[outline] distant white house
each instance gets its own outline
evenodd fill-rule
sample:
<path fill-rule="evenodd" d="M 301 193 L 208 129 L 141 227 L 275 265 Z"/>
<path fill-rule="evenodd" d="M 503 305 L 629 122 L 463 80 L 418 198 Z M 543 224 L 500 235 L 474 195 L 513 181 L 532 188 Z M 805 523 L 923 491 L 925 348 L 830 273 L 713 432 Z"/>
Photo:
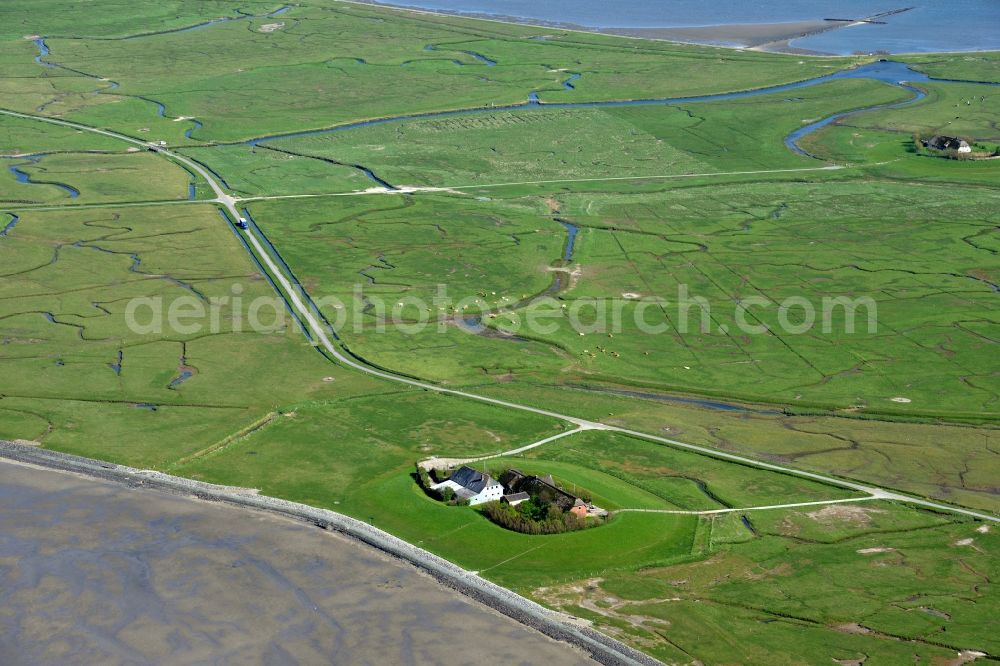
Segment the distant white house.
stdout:
<path fill-rule="evenodd" d="M 491 501 L 498 501 L 504 496 L 504 486 L 487 474 L 475 470 L 467 466 L 463 466 L 454 472 L 449 479 L 431 486 L 433 490 L 441 491 L 447 489 L 453 490 L 458 497 L 468 501 L 470 505 L 476 505 Z"/>

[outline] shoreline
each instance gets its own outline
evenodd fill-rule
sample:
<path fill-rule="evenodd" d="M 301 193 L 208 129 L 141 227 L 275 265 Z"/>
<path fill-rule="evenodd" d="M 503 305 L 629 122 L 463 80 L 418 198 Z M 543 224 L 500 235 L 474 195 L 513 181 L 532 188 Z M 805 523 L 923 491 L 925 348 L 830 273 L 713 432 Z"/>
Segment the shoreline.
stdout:
<path fill-rule="evenodd" d="M 251 489 L 215 485 L 149 470 L 142 470 L 4 440 L 0 440 L 0 464 L 20 464 L 92 479 L 98 479 L 135 489 L 149 488 L 185 497 L 232 506 L 312 524 L 322 529 L 331 531 L 415 567 L 441 584 L 525 626 L 582 651 L 596 662 L 610 666 L 662 666 L 661 662 L 587 626 L 573 623 L 567 617 L 491 582 L 446 560 L 364 522 L 339 513 L 262 495 Z"/>
<path fill-rule="evenodd" d="M 795 48 L 790 46 L 783 48 L 777 46 L 781 43 L 849 26 L 855 23 L 847 21 L 827 21 L 819 19 L 787 22 L 703 25 L 703 26 L 620 28 L 586 26 L 570 22 L 552 21 L 503 14 L 425 9 L 394 4 L 377 0 L 338 0 L 345 3 L 370 6 L 442 17 L 453 17 L 577 33 L 613 36 L 631 39 L 703 46 L 734 50 L 758 50 L 791 55 L 808 55 L 816 57 L 843 58 L 847 56 Z"/>
<path fill-rule="evenodd" d="M 791 46 L 792 41 L 852 26 L 857 24 L 849 21 L 808 20 L 789 22 L 749 24 L 726 24 L 663 28 L 600 28 L 599 33 L 682 43 L 725 47 L 730 48 L 784 53 L 789 54 L 823 56 L 838 55 Z"/>
<path fill-rule="evenodd" d="M 826 21 L 819 19 L 792 22 L 720 24 L 697 26 L 625 28 L 612 28 L 590 27 L 572 23 L 498 14 L 426 9 L 394 4 L 377 0 L 336 0 L 341 3 L 366 6 L 450 18 L 460 18 L 567 32 L 620 37 L 626 39 L 693 45 L 736 51 L 754 51 L 793 56 L 806 56 L 818 58 L 848 58 L 881 53 L 877 50 L 869 53 L 833 54 L 790 46 L 791 41 L 858 24 L 858 21 Z M 732 34 L 733 30 L 741 28 L 755 30 L 761 27 L 771 28 L 782 26 L 819 23 L 833 23 L 835 27 L 817 31 L 778 37 L 757 46 L 745 46 L 706 41 L 688 41 L 666 33 L 701 30 Z M 999 46 L 993 49 L 885 52 L 892 56 L 930 56 L 934 55 L 996 53 L 1000 51 Z M 647 32 L 664 33 L 662 37 L 646 36 Z"/>

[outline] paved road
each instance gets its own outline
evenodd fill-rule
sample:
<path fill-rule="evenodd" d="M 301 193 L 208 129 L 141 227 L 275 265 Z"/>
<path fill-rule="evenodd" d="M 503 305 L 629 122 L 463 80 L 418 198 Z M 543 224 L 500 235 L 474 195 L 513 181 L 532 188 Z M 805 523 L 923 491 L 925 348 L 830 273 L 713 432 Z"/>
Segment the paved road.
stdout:
<path fill-rule="evenodd" d="M 774 174 L 802 172 L 829 171 L 841 170 L 847 167 L 839 165 L 829 165 L 829 166 L 780 169 L 701 173 L 640 176 L 596 177 L 568 179 L 542 180 L 458 186 L 452 186 L 448 189 L 455 190 L 504 187 L 511 186 L 543 184 L 557 184 L 620 181 L 662 180 L 707 177 Z"/>
<path fill-rule="evenodd" d="M 425 193 L 443 193 L 464 194 L 464 190 L 531 185 L 619 181 L 649 181 L 675 179 L 753 175 L 840 170 L 848 167 L 841 166 L 825 166 L 791 169 L 715 172 L 617 177 L 604 177 L 477 184 L 445 187 L 417 186 L 400 186 L 392 190 L 380 187 L 342 192 L 338 192 L 232 197 L 232 203 L 239 204 L 261 201 L 288 200 Z M 216 202 L 218 200 L 190 199 L 169 199 L 165 200 L 63 204 L 24 204 L 4 207 L 10 211 L 30 210 L 47 211 L 71 208 L 96 208 L 174 205 L 192 205 Z M 189 166 L 193 164 L 181 156 L 160 147 L 156 151 L 172 157 Z M 0 114 L 14 115 L 30 118 L 34 117 L 0 111 Z"/>
<path fill-rule="evenodd" d="M 846 503 L 852 503 L 875 500 L 880 498 L 873 496 L 866 497 L 826 500 L 774 505 L 729 508 L 706 510 L 682 510 L 626 508 L 613 511 L 614 514 L 625 513 L 646 513 L 692 515 L 707 515 L 745 512 L 807 507 Z"/>
<path fill-rule="evenodd" d="M 267 251 L 252 230 L 248 229 L 243 232 L 259 258 L 266 266 L 290 303 L 309 328 L 318 344 L 342 365 L 375 377 L 416 388 L 548 417 L 573 424 L 580 430 L 597 430 L 613 432 L 671 446 L 765 470 L 773 471 L 867 494 L 882 499 L 907 503 L 936 510 L 964 515 L 982 520 L 1000 523 L 1000 517 L 906 495 L 878 487 L 770 463 L 714 449 L 577 417 L 456 389 L 447 388 L 397 375 L 362 364 L 342 352 L 340 347 L 332 342 L 325 327 L 314 315 L 285 273 Z M 238 199 L 228 194 L 210 172 L 196 162 L 163 148 L 157 148 L 156 152 L 173 161 L 181 164 L 200 175 L 209 185 L 217 197 L 211 201 L 223 207 L 234 220 L 240 217 L 236 205 Z M 148 146 L 147 142 L 114 132 L 72 122 L 0 109 L 0 114 L 46 122 L 116 138 L 144 148 Z"/>
<path fill-rule="evenodd" d="M 542 446 L 557 440 L 592 429 L 587 427 L 579 427 L 543 439 L 518 448 L 493 454 L 464 458 L 431 458 L 423 460 L 419 464 L 422 468 L 427 470 L 447 468 L 521 454 L 525 452 Z"/>

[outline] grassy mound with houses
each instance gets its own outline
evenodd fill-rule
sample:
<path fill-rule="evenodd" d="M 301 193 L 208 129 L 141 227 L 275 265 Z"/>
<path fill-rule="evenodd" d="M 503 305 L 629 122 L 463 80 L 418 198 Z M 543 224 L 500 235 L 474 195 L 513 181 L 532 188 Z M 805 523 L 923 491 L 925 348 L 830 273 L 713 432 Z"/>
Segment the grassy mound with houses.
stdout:
<path fill-rule="evenodd" d="M 516 469 L 505 469 L 495 478 L 485 471 L 481 472 L 464 465 L 455 469 L 428 469 L 418 464 L 416 477 L 425 493 L 433 498 L 452 506 L 479 506 L 483 515 L 495 524 L 510 530 L 526 534 L 557 534 L 585 529 L 603 524 L 608 515 L 607 511 L 593 504 L 588 493 L 574 489 L 577 494 L 570 493 L 557 483 L 551 475 L 528 475 Z"/>

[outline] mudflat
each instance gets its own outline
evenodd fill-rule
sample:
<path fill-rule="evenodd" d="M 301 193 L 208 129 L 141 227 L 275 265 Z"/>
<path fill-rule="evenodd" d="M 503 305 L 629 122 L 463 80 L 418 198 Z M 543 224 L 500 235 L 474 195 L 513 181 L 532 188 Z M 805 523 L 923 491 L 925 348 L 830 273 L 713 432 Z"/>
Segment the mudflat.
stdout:
<path fill-rule="evenodd" d="M 610 28 L 600 30 L 605 33 L 644 38 L 704 44 L 713 44 L 780 51 L 802 52 L 802 49 L 795 49 L 789 45 L 792 40 L 823 33 L 850 25 L 849 21 L 808 20 L 804 21 L 773 23 L 716 25 L 688 27 L 662 28 Z"/>
<path fill-rule="evenodd" d="M 593 664 L 584 654 L 453 592 L 417 570 L 338 535 L 278 517 L 152 490 L 128 488 L 112 483 L 4 461 L 0 463 L 0 660 L 6 666 L 57 664 L 211 663 L 272 664 L 386 663 L 473 663 L 486 654 L 507 664 Z"/>

